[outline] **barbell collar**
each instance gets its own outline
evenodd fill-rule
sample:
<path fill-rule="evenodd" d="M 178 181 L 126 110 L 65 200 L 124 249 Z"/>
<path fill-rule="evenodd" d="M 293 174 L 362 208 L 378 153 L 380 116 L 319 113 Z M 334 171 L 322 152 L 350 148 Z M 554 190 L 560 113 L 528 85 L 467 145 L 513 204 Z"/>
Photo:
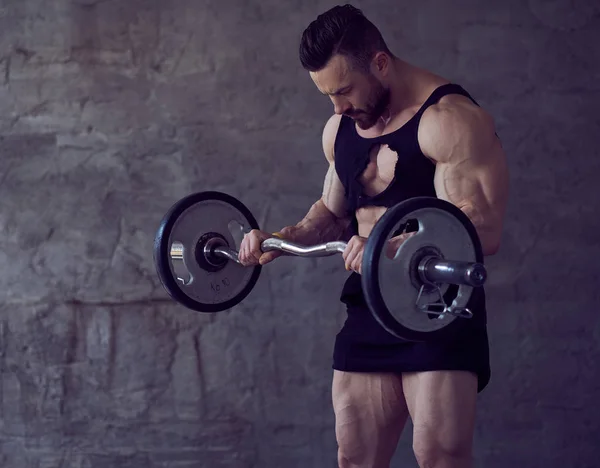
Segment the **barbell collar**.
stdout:
<path fill-rule="evenodd" d="M 433 284 L 455 284 L 475 287 L 479 287 L 483 286 L 487 278 L 487 272 L 484 266 L 480 263 L 449 260 L 442 259 L 434 256 L 429 256 L 420 261 L 418 268 L 420 277 L 423 282 Z"/>

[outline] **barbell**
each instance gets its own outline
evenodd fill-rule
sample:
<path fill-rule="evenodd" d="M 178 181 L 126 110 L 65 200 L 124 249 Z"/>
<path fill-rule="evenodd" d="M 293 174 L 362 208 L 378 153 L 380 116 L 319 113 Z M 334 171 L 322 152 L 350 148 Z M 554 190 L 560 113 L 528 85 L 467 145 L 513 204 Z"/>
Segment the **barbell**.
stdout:
<path fill-rule="evenodd" d="M 482 287 L 487 278 L 480 241 L 473 225 L 467 216 L 453 204 L 434 197 L 415 197 L 402 202 L 390 208 L 379 218 L 365 244 L 362 263 L 361 284 L 367 305 L 377 322 L 392 335 L 410 341 L 427 341 L 454 332 L 464 320 L 474 317 L 468 303 L 475 288 Z M 253 229 L 259 229 L 258 223 L 250 211 L 241 201 L 226 193 L 214 191 L 203 191 L 186 196 L 171 207 L 161 221 L 154 241 L 154 261 L 159 279 L 171 298 L 193 311 L 214 313 L 233 308 L 248 296 L 258 281 L 262 266 L 241 266 L 238 257 L 238 250 L 244 235 Z M 341 241 L 305 246 L 274 237 L 265 240 L 261 245 L 262 252 L 274 250 L 301 257 L 321 257 L 343 253 L 347 244 Z M 389 241 L 407 231 L 407 226 L 413 226 L 411 234 L 397 248 L 391 249 Z"/>

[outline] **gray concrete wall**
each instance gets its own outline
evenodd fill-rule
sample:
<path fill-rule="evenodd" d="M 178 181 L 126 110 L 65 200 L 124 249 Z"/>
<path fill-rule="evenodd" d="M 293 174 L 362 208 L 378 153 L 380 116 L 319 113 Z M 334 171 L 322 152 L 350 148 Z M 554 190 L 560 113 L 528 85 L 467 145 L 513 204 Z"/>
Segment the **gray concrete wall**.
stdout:
<path fill-rule="evenodd" d="M 231 193 L 250 207 L 268 231 L 299 220 L 319 194 L 325 169 L 319 133 L 332 108 L 298 65 L 298 37 L 308 22 L 335 2 L 213 1 L 0 0 L 0 466 L 7 468 L 50 468 L 333 467 L 336 458 L 330 395 L 332 341 L 345 317 L 338 294 L 346 275 L 338 258 L 313 260 L 285 258 L 265 268 L 257 287 L 242 305 L 217 315 L 202 315 L 173 304 L 159 284 L 152 260 L 153 237 L 160 219 L 172 203 L 190 192 L 211 189 Z M 480 398 L 476 443 L 477 467 L 596 467 L 599 462 L 599 271 L 600 194 L 599 188 L 600 3 L 591 1 L 385 1 L 356 2 L 381 29 L 393 50 L 408 61 L 429 68 L 465 86 L 495 117 L 510 163 L 512 192 L 502 249 L 488 264 L 491 275 L 488 289 L 493 381 Z M 414 466 L 409 427 L 401 440 L 394 466 Z"/>

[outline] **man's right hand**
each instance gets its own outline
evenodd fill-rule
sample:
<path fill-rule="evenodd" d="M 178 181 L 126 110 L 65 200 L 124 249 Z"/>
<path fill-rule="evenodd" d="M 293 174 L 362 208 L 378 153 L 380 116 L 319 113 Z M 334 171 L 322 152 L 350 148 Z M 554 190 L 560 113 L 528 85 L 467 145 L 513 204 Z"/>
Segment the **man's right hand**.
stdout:
<path fill-rule="evenodd" d="M 279 251 L 262 252 L 261 247 L 263 241 L 276 236 L 269 233 L 255 229 L 245 235 L 241 243 L 238 258 L 243 266 L 265 265 L 284 253 Z M 294 227 L 284 227 L 277 235 L 285 239 L 293 242 L 293 237 Z"/>

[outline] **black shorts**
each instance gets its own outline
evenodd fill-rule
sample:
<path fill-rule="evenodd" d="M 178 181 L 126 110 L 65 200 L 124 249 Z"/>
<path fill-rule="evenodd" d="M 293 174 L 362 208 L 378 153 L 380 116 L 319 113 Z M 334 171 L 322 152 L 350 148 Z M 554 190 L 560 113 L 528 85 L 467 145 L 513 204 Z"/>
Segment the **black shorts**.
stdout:
<path fill-rule="evenodd" d="M 382 328 L 372 315 L 362 296 L 362 292 L 358 293 L 356 287 L 357 278 L 350 278 L 341 299 L 347 306 L 347 318 L 336 338 L 333 359 L 333 369 L 350 372 L 391 372 L 395 373 L 442 370 L 460 370 L 474 372 L 478 378 L 478 393 L 488 385 L 491 375 L 488 338 L 486 323 L 485 293 L 483 288 L 476 288 L 468 305 L 475 315 L 472 319 L 458 319 L 466 322 L 464 327 L 449 339 L 430 342 L 409 342 L 395 337 Z M 349 293 L 349 285 L 354 291 Z"/>

